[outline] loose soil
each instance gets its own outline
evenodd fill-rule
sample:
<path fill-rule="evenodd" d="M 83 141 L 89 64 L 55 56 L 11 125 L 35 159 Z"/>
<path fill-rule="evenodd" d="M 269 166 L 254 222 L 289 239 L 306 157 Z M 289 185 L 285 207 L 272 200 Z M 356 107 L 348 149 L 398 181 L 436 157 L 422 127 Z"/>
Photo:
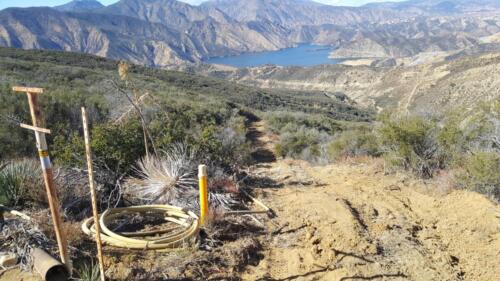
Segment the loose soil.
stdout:
<path fill-rule="evenodd" d="M 314 166 L 302 161 L 280 159 L 274 162 L 256 165 L 252 172 L 255 176 L 267 179 L 267 185 L 259 186 L 259 197 L 274 210 L 277 217 L 268 222 L 270 233 L 263 242 L 263 258 L 257 266 L 248 266 L 241 278 L 245 280 L 450 280 L 497 280 L 500 275 L 500 208 L 482 195 L 466 191 L 448 190 L 437 182 L 425 182 L 404 174 L 386 172 L 382 161 L 365 159 L 327 166 Z M 275 139 L 262 131 L 261 141 L 268 147 L 272 146 L 268 141 Z M 260 125 L 256 129 L 263 130 L 264 126 Z"/>

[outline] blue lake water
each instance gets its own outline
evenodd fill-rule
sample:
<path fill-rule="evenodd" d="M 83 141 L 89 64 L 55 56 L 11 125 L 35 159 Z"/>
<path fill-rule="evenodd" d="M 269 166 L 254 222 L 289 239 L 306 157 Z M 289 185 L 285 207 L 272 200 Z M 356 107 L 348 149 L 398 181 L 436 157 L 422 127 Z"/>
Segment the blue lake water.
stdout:
<path fill-rule="evenodd" d="M 305 44 L 301 44 L 293 48 L 288 48 L 276 51 L 261 52 L 255 53 L 248 53 L 239 55 L 224 57 L 216 57 L 208 59 L 203 62 L 213 64 L 219 64 L 228 65 L 236 67 L 250 67 L 268 64 L 271 64 L 283 66 L 310 66 L 324 64 L 337 64 L 342 60 L 336 59 L 329 59 L 328 56 L 333 49 L 331 47 Z"/>

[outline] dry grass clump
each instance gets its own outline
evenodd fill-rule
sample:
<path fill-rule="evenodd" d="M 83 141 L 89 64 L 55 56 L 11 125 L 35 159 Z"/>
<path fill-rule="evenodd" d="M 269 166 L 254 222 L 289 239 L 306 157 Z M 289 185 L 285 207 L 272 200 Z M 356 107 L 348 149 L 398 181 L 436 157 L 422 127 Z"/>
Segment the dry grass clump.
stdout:
<path fill-rule="evenodd" d="M 0 243 L 0 252 L 10 252 L 14 253 L 20 258 L 19 262 L 23 270 L 30 271 L 33 265 L 31 253 L 34 248 L 41 248 L 53 254 L 57 254 L 57 245 L 54 239 L 47 237 L 41 226 L 37 223 L 37 220 L 33 221 L 28 221 L 21 219 L 11 218 L 0 224 L 0 236 L 2 243 Z"/>

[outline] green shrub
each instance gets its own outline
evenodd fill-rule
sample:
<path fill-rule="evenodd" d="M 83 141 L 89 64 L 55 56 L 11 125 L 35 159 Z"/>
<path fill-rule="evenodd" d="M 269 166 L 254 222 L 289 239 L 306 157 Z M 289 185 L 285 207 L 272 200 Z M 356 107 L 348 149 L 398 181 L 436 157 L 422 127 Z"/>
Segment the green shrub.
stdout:
<path fill-rule="evenodd" d="M 197 158 L 200 163 L 208 163 L 226 168 L 236 167 L 248 163 L 250 152 L 249 146 L 246 141 L 246 137 L 247 129 L 245 123 L 246 119 L 240 115 L 240 111 L 229 104 L 214 102 L 210 104 L 204 105 L 194 103 L 174 101 L 166 98 L 165 101 L 156 105 L 150 111 L 149 118 L 151 121 L 149 125 L 155 143 L 159 150 L 167 150 L 173 145 L 177 143 L 184 143 L 188 148 L 197 152 Z"/>
<path fill-rule="evenodd" d="M 280 137 L 280 143 L 275 148 L 275 152 L 279 155 L 277 156 L 296 158 L 306 160 L 312 162 L 323 162 L 324 158 L 328 156 L 325 147 L 327 143 L 331 140 L 331 136 L 324 132 L 302 126 L 299 127 L 293 124 L 289 124 L 282 129 L 283 132 Z"/>
<path fill-rule="evenodd" d="M 145 152 L 142 127 L 137 119 L 131 119 L 121 124 L 108 123 L 95 125 L 91 131 L 91 143 L 95 161 L 99 168 L 104 168 L 119 175 L 129 172 L 137 160 L 141 158 Z M 83 138 L 79 133 L 75 132 L 69 138 L 59 137 L 55 138 L 53 153 L 59 165 L 70 167 L 74 166 L 81 167 L 85 167 L 85 151 Z"/>
<path fill-rule="evenodd" d="M 168 150 L 174 145 L 181 143 L 197 153 L 197 161 L 205 163 L 229 168 L 246 164 L 249 156 L 249 146 L 246 142 L 246 133 L 245 118 L 239 115 L 238 110 L 234 110 L 224 104 L 219 104 L 205 108 L 199 105 L 165 99 L 153 105 L 149 105 L 145 116 L 147 124 L 157 151 Z M 130 172 L 137 160 L 143 157 L 145 153 L 144 140 L 141 124 L 139 119 L 132 116 L 117 124 L 111 122 L 94 125 L 92 129 L 92 145 L 96 163 L 102 168 L 121 174 Z M 64 166 L 84 166 L 84 143 L 80 132 L 74 132 L 70 137 L 59 136 L 54 139 L 54 154 L 58 163 Z"/>
<path fill-rule="evenodd" d="M 460 162 L 462 157 L 473 151 L 500 151 L 500 140 L 498 137 L 500 130 L 500 98 L 490 103 L 482 103 L 475 107 L 471 112 L 463 109 L 458 109 L 445 115 L 438 136 L 439 143 L 446 152 L 450 160 L 456 161 Z"/>
<path fill-rule="evenodd" d="M 479 192 L 480 193 L 485 194 L 497 200 L 500 200 L 500 153 L 488 152 L 477 152 L 465 158 L 456 180 L 459 187 Z"/>
<path fill-rule="evenodd" d="M 416 116 L 398 116 L 382 115 L 380 119 L 381 124 L 377 131 L 381 140 L 382 148 L 389 163 L 394 165 L 403 167 L 422 177 L 427 178 L 432 177 L 436 171 L 445 167 L 446 163 L 446 158 L 437 140 L 438 130 L 436 122 Z"/>
<path fill-rule="evenodd" d="M 380 156 L 381 154 L 377 138 L 373 132 L 367 128 L 361 128 L 344 131 L 333 140 L 329 145 L 329 153 L 332 159 L 338 159 L 347 157 L 362 156 Z"/>
<path fill-rule="evenodd" d="M 462 117 L 456 113 L 452 113 L 447 114 L 447 115 L 442 123 L 442 125 L 437 137 L 440 146 L 445 150 L 448 161 L 452 161 L 460 157 L 467 149 L 468 142 L 470 141 L 468 137 L 461 126 L 461 122 L 463 121 Z"/>
<path fill-rule="evenodd" d="M 104 122 L 109 114 L 107 107 L 102 96 L 81 90 L 56 91 L 49 94 L 40 96 L 40 106 L 42 110 L 45 127 L 51 128 L 52 134 L 47 136 L 50 145 L 52 142 L 52 136 L 58 136 L 66 138 L 79 128 L 81 128 L 81 123 L 80 106 L 86 106 L 91 118 L 97 122 Z M 27 96 L 12 93 L 8 84 L 0 87 L 0 144 L 0 158 L 8 159 L 25 157 L 35 155 L 36 151 L 34 133 L 28 130 L 20 128 L 18 123 L 32 124 L 26 97 Z"/>
<path fill-rule="evenodd" d="M 266 113 L 265 118 L 268 123 L 270 130 L 275 133 L 281 133 L 284 128 L 288 125 L 292 124 L 298 126 L 302 126 L 331 134 L 333 135 L 335 132 L 340 131 L 342 127 L 340 123 L 336 120 L 325 115 L 312 114 L 308 114 L 300 112 L 289 112 L 277 111 L 279 112 Z"/>

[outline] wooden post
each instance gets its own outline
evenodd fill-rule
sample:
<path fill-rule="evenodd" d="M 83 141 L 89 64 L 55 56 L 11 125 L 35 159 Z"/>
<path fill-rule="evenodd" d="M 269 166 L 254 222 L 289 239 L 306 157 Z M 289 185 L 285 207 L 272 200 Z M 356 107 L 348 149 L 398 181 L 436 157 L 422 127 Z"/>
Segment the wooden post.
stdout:
<path fill-rule="evenodd" d="M 208 193 L 207 172 L 207 167 L 204 165 L 200 165 L 199 168 L 199 181 L 200 203 L 200 224 L 204 226 L 204 224 L 209 212 L 208 201 Z"/>
<path fill-rule="evenodd" d="M 99 221 L 99 215 L 97 207 L 97 200 L 95 184 L 93 167 L 92 158 L 92 153 L 90 141 L 90 136 L 88 126 L 88 118 L 86 110 L 83 106 L 81 109 L 82 113 L 83 126 L 84 132 L 85 144 L 86 152 L 86 156 L 88 168 L 89 183 L 91 195 L 92 209 L 93 211 L 94 225 L 96 229 L 96 233 L 95 237 L 97 246 L 98 257 L 100 272 L 101 280 L 105 281 L 105 275 L 104 266 L 102 245 L 101 236 L 101 231 Z"/>
<path fill-rule="evenodd" d="M 46 131 L 43 132 L 43 121 L 40 109 L 38 103 L 38 94 L 43 94 L 43 89 L 39 88 L 13 87 L 13 91 L 18 92 L 23 92 L 27 94 L 33 124 L 32 126 L 35 133 L 38 152 L 41 163 L 46 190 L 55 232 L 62 263 L 66 265 L 71 272 L 72 267 L 67 248 L 67 241 L 64 233 L 61 229 L 61 216 L 59 210 L 60 206 L 57 197 L 56 189 L 54 183 L 53 171 L 46 140 Z"/>

